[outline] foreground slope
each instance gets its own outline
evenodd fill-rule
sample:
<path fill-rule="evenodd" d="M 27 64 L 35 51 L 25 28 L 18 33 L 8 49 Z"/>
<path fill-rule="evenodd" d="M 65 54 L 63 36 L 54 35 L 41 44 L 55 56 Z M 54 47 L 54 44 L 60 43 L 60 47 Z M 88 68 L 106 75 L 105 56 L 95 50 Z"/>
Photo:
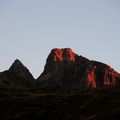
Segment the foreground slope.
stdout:
<path fill-rule="evenodd" d="M 26 90 L 18 89 L 0 89 L 0 97 L 1 95 L 0 104 L 0 120 L 120 120 L 120 88 L 107 88 L 109 89 L 104 89 L 93 91 L 85 91 L 85 92 L 65 90 L 54 90 L 56 89 L 51 90 L 43 89 L 45 90 L 33 89 Z"/>
<path fill-rule="evenodd" d="M 71 48 L 66 48 L 62 49 L 56 48 L 52 50 L 48 57 L 46 63 L 43 73 L 38 78 L 38 86 L 42 87 L 57 88 L 61 87 L 62 88 L 83 89 L 81 88 L 98 88 L 112 86 L 120 85 L 120 74 L 113 69 L 109 66 L 103 63 L 95 61 L 92 61 L 84 57 L 75 54 Z"/>

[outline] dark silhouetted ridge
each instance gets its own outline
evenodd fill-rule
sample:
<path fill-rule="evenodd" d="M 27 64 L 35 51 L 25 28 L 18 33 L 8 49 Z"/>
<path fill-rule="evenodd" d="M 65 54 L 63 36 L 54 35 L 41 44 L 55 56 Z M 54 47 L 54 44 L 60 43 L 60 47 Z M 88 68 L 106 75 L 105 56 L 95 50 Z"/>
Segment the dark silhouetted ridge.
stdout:
<path fill-rule="evenodd" d="M 26 87 L 32 87 L 34 83 L 34 79 L 32 75 L 29 71 L 22 63 L 20 60 L 16 59 L 12 65 L 9 69 L 10 70 L 5 71 L 1 73 L 0 74 L 0 86 L 3 87 L 23 87 L 21 88 Z"/>

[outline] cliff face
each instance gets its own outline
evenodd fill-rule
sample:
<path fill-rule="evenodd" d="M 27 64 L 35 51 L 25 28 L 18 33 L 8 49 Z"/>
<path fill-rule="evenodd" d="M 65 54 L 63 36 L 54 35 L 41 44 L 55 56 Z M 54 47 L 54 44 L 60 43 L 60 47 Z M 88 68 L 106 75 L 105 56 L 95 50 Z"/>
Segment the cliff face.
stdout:
<path fill-rule="evenodd" d="M 18 87 L 16 88 L 20 87 L 24 88 L 25 87 L 31 87 L 33 85 L 34 81 L 34 79 L 32 75 L 26 67 L 17 59 L 17 61 L 16 59 L 10 68 L 8 68 L 10 69 L 0 73 L 0 87 Z"/>
<path fill-rule="evenodd" d="M 87 87 L 94 88 L 98 88 L 112 86 L 118 85 L 120 80 L 120 74 L 115 71 L 109 66 L 105 64 L 99 62 L 93 61 L 88 60 L 90 59 L 85 58 L 74 53 L 71 48 L 60 49 L 56 48 L 52 50 L 47 59 L 45 67 L 43 72 L 37 80 L 38 80 L 41 87 L 61 87 L 78 89 L 85 88 L 89 88 Z"/>
<path fill-rule="evenodd" d="M 105 87 L 114 86 L 119 84 L 120 78 L 120 74 L 115 71 L 109 66 L 105 64 L 99 62 L 93 61 L 91 61 L 91 63 L 86 70 L 87 82 L 86 82 L 88 86 L 90 86 L 94 88 Z"/>

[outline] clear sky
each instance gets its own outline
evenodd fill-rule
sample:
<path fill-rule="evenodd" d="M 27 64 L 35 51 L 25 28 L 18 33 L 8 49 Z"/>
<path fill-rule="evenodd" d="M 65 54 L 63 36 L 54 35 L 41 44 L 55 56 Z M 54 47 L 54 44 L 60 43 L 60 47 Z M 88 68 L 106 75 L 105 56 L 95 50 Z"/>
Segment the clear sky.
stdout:
<path fill-rule="evenodd" d="M 120 53 L 119 55 L 120 49 L 120 0 L 0 0 L 0 71 L 8 69 L 13 62 L 17 58 L 21 60 L 28 68 L 35 78 L 37 78 L 43 70 L 47 57 L 51 49 L 55 47 L 63 48 L 66 47 L 71 47 L 77 54 L 82 55 L 90 59 L 96 60 L 107 63 L 111 66 L 116 70 L 120 72 Z"/>

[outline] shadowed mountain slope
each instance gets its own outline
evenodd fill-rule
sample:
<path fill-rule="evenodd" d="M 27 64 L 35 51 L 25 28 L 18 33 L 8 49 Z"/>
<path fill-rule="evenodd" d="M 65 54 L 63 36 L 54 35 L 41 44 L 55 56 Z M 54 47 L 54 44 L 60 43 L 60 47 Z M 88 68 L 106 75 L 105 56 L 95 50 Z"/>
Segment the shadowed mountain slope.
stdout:
<path fill-rule="evenodd" d="M 20 61 L 21 60 L 16 59 L 18 60 L 15 60 L 11 67 L 9 68 L 10 69 L 0 73 L 0 87 L 23 87 L 21 88 L 27 87 L 31 87 L 33 85 L 34 81 L 34 79 L 32 75 L 29 71 Z"/>

